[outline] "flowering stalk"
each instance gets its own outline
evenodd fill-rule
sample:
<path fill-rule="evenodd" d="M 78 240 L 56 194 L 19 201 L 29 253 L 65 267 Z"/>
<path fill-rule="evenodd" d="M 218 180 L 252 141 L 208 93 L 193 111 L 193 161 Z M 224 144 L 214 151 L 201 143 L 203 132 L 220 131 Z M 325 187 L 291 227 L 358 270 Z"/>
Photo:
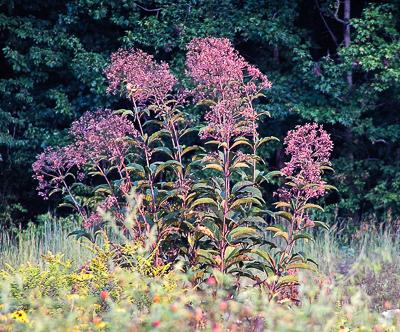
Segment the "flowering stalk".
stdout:
<path fill-rule="evenodd" d="M 71 126 L 70 133 L 73 143 L 57 150 L 48 149 L 39 156 L 33 166 L 35 176 L 39 181 L 39 189 L 43 194 L 54 193 L 62 185 L 67 192 L 75 207 L 82 217 L 84 226 L 88 228 L 100 222 L 102 218 L 97 212 L 90 213 L 91 207 L 86 206 L 87 211 L 81 206 L 72 189 L 65 180 L 68 178 L 82 184 L 87 175 L 100 176 L 105 180 L 108 190 L 101 185 L 94 189 L 95 194 L 98 190 L 102 197 L 98 207 L 102 209 L 113 209 L 119 220 L 123 220 L 122 208 L 117 197 L 125 193 L 125 188 L 129 187 L 131 182 L 129 173 L 127 169 L 125 159 L 129 147 L 127 135 L 134 139 L 138 135 L 133 125 L 126 117 L 117 115 L 110 110 L 100 110 L 93 112 L 87 112 Z M 109 178 L 109 174 L 112 169 L 116 169 L 121 180 L 117 188 L 113 180 Z M 109 196 L 104 199 L 104 192 Z"/>
<path fill-rule="evenodd" d="M 39 183 L 37 188 L 39 195 L 46 199 L 51 195 L 57 192 L 62 191 L 61 188 L 64 188 L 67 192 L 73 203 L 73 206 L 83 219 L 86 220 L 86 215 L 78 201 L 72 192 L 70 187 L 65 180 L 69 177 L 73 177 L 71 170 L 76 165 L 81 166 L 83 162 L 79 154 L 77 154 L 72 145 L 57 149 L 51 148 L 47 148 L 44 152 L 37 156 L 37 160 L 33 163 L 32 167 L 34 172 L 34 177 Z"/>
<path fill-rule="evenodd" d="M 168 206 L 172 196 L 168 196 L 164 199 L 160 194 L 163 185 L 157 182 L 164 169 L 168 168 L 173 170 L 177 177 L 177 186 L 182 198 L 184 209 L 189 189 L 188 175 L 183 172 L 182 158 L 184 153 L 182 146 L 181 139 L 185 133 L 186 127 L 179 128 L 180 123 L 185 123 L 183 113 L 178 109 L 183 95 L 177 95 L 177 100 L 171 98 L 170 93 L 176 83 L 176 79 L 170 72 L 167 63 L 157 63 L 152 56 L 139 50 L 120 50 L 112 55 L 110 64 L 105 72 L 110 84 L 108 90 L 112 93 L 123 92 L 133 104 L 133 116 L 135 124 L 138 129 L 138 147 L 143 157 L 146 167 L 143 172 L 146 179 L 146 184 L 150 193 L 150 200 L 145 196 L 145 201 L 149 201 L 149 207 L 143 211 L 143 215 L 149 216 L 144 219 L 151 219 L 157 228 L 157 243 L 161 242 L 175 227 L 166 227 L 163 221 L 164 206 Z M 167 153 L 171 159 L 166 162 L 153 162 L 153 155 L 159 152 Z M 172 154 L 161 139 L 166 132 L 169 135 L 173 150 Z M 145 129 L 150 122 L 161 126 L 160 130 L 149 134 Z M 147 120 L 152 115 L 161 121 Z M 141 169 L 140 163 L 134 166 Z M 158 255 L 157 248 L 156 259 Z"/>
<path fill-rule="evenodd" d="M 307 210 L 314 209 L 323 209 L 318 205 L 310 203 L 312 200 L 323 196 L 330 187 L 322 178 L 323 170 L 331 169 L 329 160 L 333 145 L 328 133 L 322 127 L 315 124 L 304 124 L 289 132 L 284 142 L 286 146 L 285 153 L 291 157 L 281 172 L 286 179 L 286 185 L 277 191 L 280 201 L 275 203 L 276 207 L 284 210 L 276 213 L 276 216 L 285 219 L 288 224 L 286 229 L 278 225 L 266 228 L 275 234 L 275 237 L 282 238 L 283 244 L 276 260 L 271 259 L 271 268 L 279 278 L 270 283 L 264 282 L 271 293 L 271 298 L 279 293 L 283 293 L 288 289 L 288 285 L 297 283 L 296 271 L 300 268 L 312 269 L 307 260 L 297 253 L 293 253 L 296 242 L 302 239 L 312 240 L 311 234 L 304 232 L 316 225 L 326 227 L 323 223 L 311 220 Z"/>
<path fill-rule="evenodd" d="M 237 257 L 231 257 L 228 253 L 232 248 L 231 242 L 234 234 L 254 232 L 253 228 L 247 227 L 232 218 L 245 206 L 248 211 L 252 204 L 259 204 L 262 199 L 261 193 L 256 197 L 249 193 L 251 184 L 246 183 L 234 186 L 236 190 L 234 196 L 232 190 L 232 174 L 243 168 L 248 168 L 251 161 L 253 166 L 253 180 L 256 176 L 256 164 L 252 157 L 237 149 L 244 145 L 251 145 L 246 137 L 253 137 L 253 153 L 256 154 L 257 126 L 258 116 L 252 104 L 261 90 L 270 88 L 271 85 L 266 76 L 245 61 L 234 49 L 228 39 L 210 38 L 198 38 L 191 41 L 188 46 L 187 65 L 187 72 L 196 84 L 193 93 L 195 99 L 210 106 L 205 115 L 206 124 L 200 132 L 200 138 L 212 140 L 208 142 L 217 146 L 217 153 L 204 156 L 205 169 L 212 169 L 222 173 L 221 189 L 218 182 L 214 180 L 215 192 L 209 193 L 207 197 L 201 197 L 196 201 L 195 205 L 202 203 L 215 204 L 222 209 L 222 217 L 218 236 L 209 230 L 205 225 L 200 225 L 196 228 L 212 239 L 220 255 L 214 258 L 215 265 L 221 272 L 226 273 Z M 238 256 L 243 255 L 245 251 L 238 250 Z M 208 216 L 204 223 L 210 223 Z M 218 219 L 214 218 L 213 223 L 218 223 Z M 255 187 L 253 192 L 258 192 Z"/>

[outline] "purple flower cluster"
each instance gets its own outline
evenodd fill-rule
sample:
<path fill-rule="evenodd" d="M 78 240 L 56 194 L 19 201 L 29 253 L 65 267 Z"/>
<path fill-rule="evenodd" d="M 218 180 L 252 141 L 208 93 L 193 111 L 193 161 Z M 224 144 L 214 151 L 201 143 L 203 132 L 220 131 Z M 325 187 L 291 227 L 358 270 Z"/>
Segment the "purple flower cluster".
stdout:
<path fill-rule="evenodd" d="M 83 166 L 89 163 L 95 164 L 102 160 L 106 159 L 111 164 L 116 163 L 117 165 L 123 161 L 129 147 L 129 143 L 127 137 L 136 137 L 137 133 L 131 121 L 123 116 L 115 114 L 110 110 L 97 110 L 99 111 L 85 113 L 81 118 L 73 123 L 70 132 L 74 142 L 67 146 L 59 148 L 47 148 L 44 152 L 39 155 L 33 165 L 34 176 L 39 182 L 38 190 L 40 195 L 47 198 L 50 191 L 54 189 L 59 189 L 62 185 L 66 186 L 66 179 L 71 173 L 74 168 L 77 172 L 76 178 L 81 181 L 84 177 Z"/>
<path fill-rule="evenodd" d="M 48 147 L 45 151 L 38 155 L 36 160 L 32 166 L 34 173 L 34 177 L 38 182 L 38 186 L 37 188 L 39 195 L 46 199 L 48 198 L 50 191 L 61 188 L 69 171 L 75 164 L 75 150 L 70 146 L 59 148 Z"/>
<path fill-rule="evenodd" d="M 322 178 L 322 166 L 330 165 L 329 159 L 333 148 L 333 144 L 328 133 L 322 127 L 315 124 L 306 124 L 302 126 L 297 126 L 294 130 L 290 131 L 284 141 L 286 148 L 285 153 L 290 156 L 290 160 L 281 171 L 294 185 L 287 188 L 283 188 L 278 191 L 279 196 L 286 201 L 293 199 L 301 199 L 304 201 L 324 195 L 325 191 L 325 182 Z"/>
<path fill-rule="evenodd" d="M 111 64 L 106 68 L 105 73 L 109 83 L 108 92 L 115 93 L 122 90 L 137 104 L 143 104 L 151 98 L 158 102 L 164 99 L 176 83 L 176 79 L 170 72 L 168 64 L 163 62 L 159 63 L 155 62 L 152 56 L 140 50 L 130 49 L 132 50 L 126 50 L 121 49 L 111 55 Z"/>
<path fill-rule="evenodd" d="M 226 86 L 243 81 L 243 72 L 247 65 L 245 61 L 236 51 L 232 46 L 230 41 L 225 38 L 213 38 L 194 38 L 188 45 L 188 50 L 186 63 L 189 76 L 193 78 L 203 89 L 216 90 L 215 92 L 223 93 Z"/>
<path fill-rule="evenodd" d="M 124 158 L 129 145 L 127 137 L 137 137 L 138 133 L 131 121 L 125 117 L 120 115 L 114 114 L 112 110 L 107 109 L 103 110 L 102 109 L 94 112 L 87 112 L 79 119 L 72 124 L 70 131 L 70 135 L 74 138 L 75 142 L 74 146 L 77 153 L 88 161 L 95 162 L 101 159 L 107 158 L 111 162 L 115 160 L 120 161 Z"/>
<path fill-rule="evenodd" d="M 201 132 L 202 139 L 212 138 L 222 142 L 227 142 L 236 136 L 252 134 L 256 128 L 257 115 L 252 106 L 252 102 L 256 95 L 264 89 L 269 89 L 271 84 L 267 77 L 256 68 L 245 61 L 233 47 L 230 41 L 224 38 L 195 38 L 189 44 L 186 64 L 188 74 L 197 85 L 194 91 L 196 99 L 212 99 L 215 103 L 205 115 L 207 125 Z"/>
<path fill-rule="evenodd" d="M 83 226 L 87 229 L 92 227 L 102 222 L 103 220 L 102 215 L 100 215 L 104 212 L 107 212 L 118 206 L 118 201 L 116 197 L 112 195 L 111 196 L 107 196 L 104 201 L 100 203 L 97 207 L 97 209 L 95 212 L 91 213 L 91 215 L 83 221 Z M 116 218 L 122 219 L 122 216 L 123 217 L 119 211 L 114 214 Z"/>

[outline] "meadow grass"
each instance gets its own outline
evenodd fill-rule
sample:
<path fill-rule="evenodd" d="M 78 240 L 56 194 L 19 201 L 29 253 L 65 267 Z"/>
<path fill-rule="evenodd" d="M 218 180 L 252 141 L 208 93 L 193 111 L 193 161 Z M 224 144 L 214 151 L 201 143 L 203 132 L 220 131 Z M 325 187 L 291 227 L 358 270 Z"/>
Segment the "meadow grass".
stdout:
<path fill-rule="evenodd" d="M 42 269 L 44 266 L 43 256 L 49 252 L 56 253 L 62 253 L 65 259 L 71 259 L 76 267 L 82 264 L 93 255 L 82 240 L 77 240 L 72 236 L 68 236 L 71 232 L 79 227 L 77 223 L 71 222 L 66 222 L 62 219 L 57 219 L 47 218 L 39 227 L 35 226 L 31 226 L 24 230 L 17 231 L 15 230 L 0 230 L 0 269 L 4 268 L 6 264 L 16 267 L 27 262 L 39 265 Z"/>
<path fill-rule="evenodd" d="M 393 316 L 390 320 L 383 319 L 382 312 L 399 308 L 400 280 L 400 242 L 398 234 L 391 228 L 381 229 L 368 228 L 351 234 L 334 227 L 329 231 L 317 233 L 315 242 L 301 243 L 297 248 L 316 261 L 319 266 L 317 273 L 302 273 L 301 297 L 303 302 L 300 306 L 289 306 L 270 303 L 254 289 L 250 288 L 242 292 L 235 301 L 227 301 L 227 293 L 209 286 L 200 292 L 184 290 L 186 276 L 177 273 L 177 285 L 167 277 L 150 277 L 142 271 L 107 272 L 108 267 L 102 264 L 103 253 L 94 260 L 94 268 L 88 272 L 80 269 L 83 264 L 96 257 L 85 240 L 78 240 L 67 235 L 78 225 L 60 220 L 47 220 L 39 227 L 31 227 L 18 233 L 7 231 L 0 232 L 0 270 L 14 268 L 12 273 L 5 274 L 5 280 L 0 285 L 0 294 L 4 304 L 0 311 L 0 329 L 4 318 L 5 331 L 62 331 L 66 330 L 83 331 L 143 331 L 180 329 L 184 331 L 225 331 L 264 330 L 261 326 L 268 326 L 267 331 L 338 331 L 342 332 L 380 331 L 395 332 L 400 326 L 400 317 Z M 69 294 L 69 281 L 77 285 L 76 294 Z M 69 258 L 73 264 L 67 268 L 61 263 Z M 50 264 L 48 252 L 61 253 L 63 257 L 50 256 Z M 105 288 L 108 292 L 107 299 L 100 299 Z M 119 301 L 112 298 L 112 292 L 118 293 Z M 37 289 L 43 293 L 38 296 Z M 21 310 L 23 318 L 18 317 Z"/>

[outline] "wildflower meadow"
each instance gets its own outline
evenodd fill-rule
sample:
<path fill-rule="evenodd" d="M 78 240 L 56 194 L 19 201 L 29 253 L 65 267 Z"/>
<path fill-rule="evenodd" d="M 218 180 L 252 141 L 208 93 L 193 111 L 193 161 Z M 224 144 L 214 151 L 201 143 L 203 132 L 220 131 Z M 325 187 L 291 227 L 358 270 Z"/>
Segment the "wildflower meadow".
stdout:
<path fill-rule="evenodd" d="M 355 221 L 356 209 L 339 207 L 338 196 L 349 194 L 348 203 L 355 197 L 343 182 L 354 176 L 353 186 L 359 185 L 357 170 L 343 172 L 344 165 L 355 163 L 356 155 L 350 151 L 337 163 L 343 149 L 333 122 L 321 113 L 330 111 L 317 96 L 296 104 L 282 102 L 292 111 L 282 117 L 271 101 L 279 94 L 284 95 L 283 82 L 277 73 L 261 69 L 246 52 L 246 39 L 238 45 L 234 37 L 208 31 L 190 34 L 187 28 L 177 58 L 168 57 L 174 46 L 163 54 L 155 52 L 144 42 L 134 42 L 109 52 L 99 72 L 104 85 L 98 104 L 70 117 L 71 121 L 52 140 L 54 144 L 43 144 L 29 166 L 39 205 L 48 209 L 31 221 L 21 224 L 1 224 L 0 243 L 0 331 L 288 331 L 389 332 L 400 331 L 400 243 L 395 204 L 381 194 L 385 207 L 379 214 L 365 203 L 359 211 L 372 211 L 363 220 Z M 335 66 L 340 67 L 348 94 L 344 97 L 325 82 L 318 89 L 343 102 L 354 91 L 353 84 L 369 78 L 357 71 L 356 59 L 350 65 L 343 60 L 351 50 L 351 33 L 360 44 L 364 35 L 354 33 L 364 21 L 350 20 L 350 5 L 360 11 L 353 0 L 317 2 L 311 8 L 318 9 L 322 22 L 339 49 L 339 43 L 325 16 L 340 23 L 344 19 L 343 42 Z M 182 1 L 159 1 L 159 10 L 139 1 L 131 3 L 142 11 L 135 21 L 150 17 L 156 20 L 166 20 L 166 8 L 179 7 Z M 320 107 L 318 116 L 309 116 L 300 121 L 293 119 L 312 99 Z M 371 5 L 364 15 L 371 17 L 389 15 L 394 7 Z M 343 136 L 350 141 L 368 127 L 361 125 L 350 132 L 347 121 L 342 120 Z M 333 70 L 323 64 L 313 67 L 314 77 L 318 78 Z M 114 21 L 122 20 L 116 4 L 111 10 Z M 279 49 L 273 46 L 275 63 L 280 63 Z M 300 48 L 292 60 L 307 57 Z M 77 11 L 80 5 L 68 2 L 69 11 Z M 346 208 L 353 213 L 352 217 L 339 216 Z M 82 89 L 76 102 L 86 104 Z M 242 11 L 249 10 L 253 3 L 244 1 Z M 187 13 L 200 9 L 194 1 Z M 94 0 L 88 15 L 100 5 Z M 289 91 L 294 95 L 302 91 L 300 86 Z M 108 13 L 99 9 L 98 20 Z M 175 26 L 173 35 L 184 33 Z M 394 31 L 387 29 L 385 42 Z M 378 181 L 363 174 L 365 181 Z M 390 199 L 396 201 L 397 187 Z M 391 55 L 398 60 L 398 48 Z M 274 1 L 266 1 L 265 6 L 273 6 Z M 386 76 L 386 83 L 397 78 Z M 225 9 L 223 0 L 217 7 Z M 275 14 L 267 18 L 273 23 Z M 252 21 L 257 24 L 255 12 Z"/>

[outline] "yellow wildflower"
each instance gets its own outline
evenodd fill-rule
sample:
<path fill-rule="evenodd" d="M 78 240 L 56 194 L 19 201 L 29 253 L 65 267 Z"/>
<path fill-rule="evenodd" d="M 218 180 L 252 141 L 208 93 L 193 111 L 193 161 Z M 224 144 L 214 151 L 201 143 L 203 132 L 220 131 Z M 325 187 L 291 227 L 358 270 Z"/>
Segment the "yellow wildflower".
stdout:
<path fill-rule="evenodd" d="M 11 318 L 19 322 L 24 324 L 28 322 L 29 321 L 27 315 L 25 311 L 21 310 L 17 310 L 11 314 Z"/>

